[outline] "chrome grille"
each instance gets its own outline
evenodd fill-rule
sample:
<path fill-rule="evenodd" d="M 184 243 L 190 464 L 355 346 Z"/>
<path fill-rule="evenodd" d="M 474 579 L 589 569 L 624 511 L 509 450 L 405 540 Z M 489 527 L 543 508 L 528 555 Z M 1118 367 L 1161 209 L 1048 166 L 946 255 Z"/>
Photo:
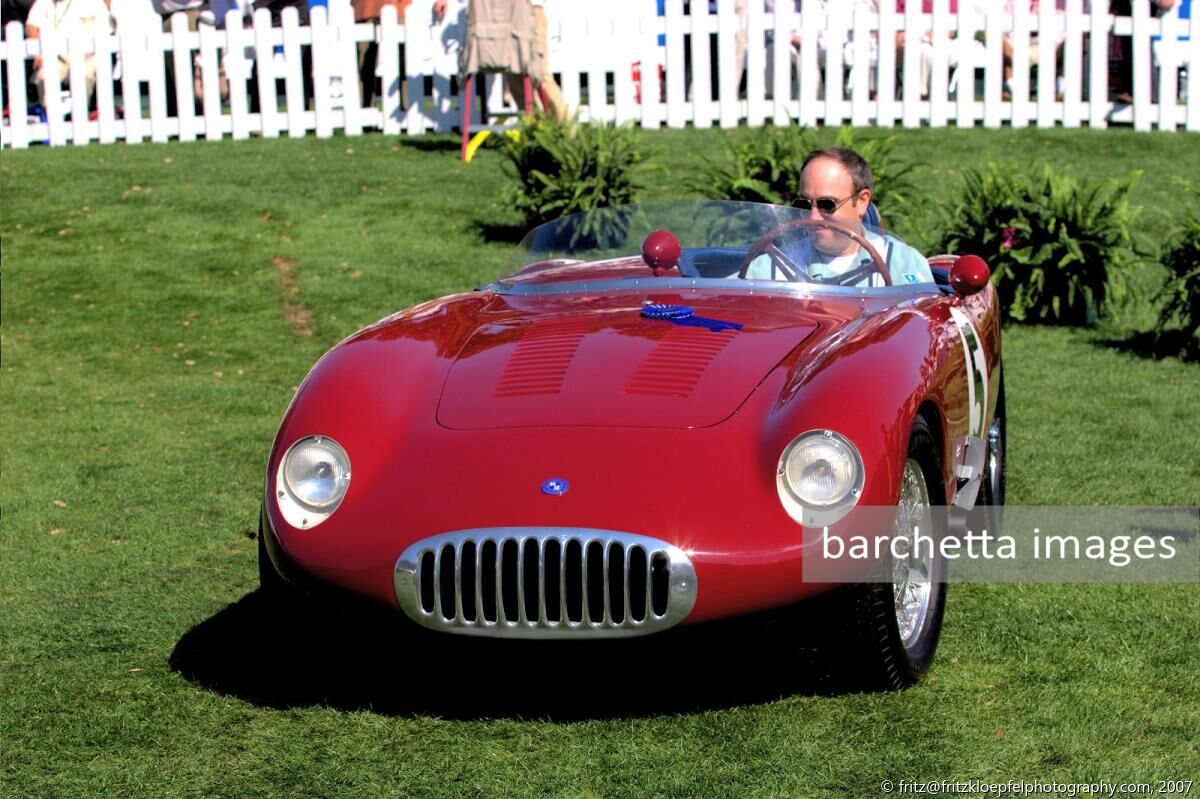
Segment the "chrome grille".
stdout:
<path fill-rule="evenodd" d="M 429 628 L 465 634 L 517 638 L 626 636 L 652 633 L 677 624 L 691 611 L 696 599 L 696 574 L 687 554 L 663 541 L 633 534 L 577 528 L 492 528 L 448 533 L 425 539 L 406 549 L 395 566 L 394 587 L 401 607 L 415 622 Z"/>

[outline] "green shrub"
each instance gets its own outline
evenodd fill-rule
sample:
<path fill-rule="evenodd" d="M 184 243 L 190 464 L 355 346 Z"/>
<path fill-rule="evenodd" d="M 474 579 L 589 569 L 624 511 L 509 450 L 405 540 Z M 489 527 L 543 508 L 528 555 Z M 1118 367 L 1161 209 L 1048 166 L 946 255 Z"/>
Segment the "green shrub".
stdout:
<path fill-rule="evenodd" d="M 762 128 L 750 129 L 722 138 L 723 157 L 717 160 L 705 159 L 700 178 L 692 182 L 693 188 L 710 198 L 792 205 L 799 192 L 800 167 L 807 154 L 823 146 L 840 146 L 856 150 L 871 167 L 875 188 L 872 197 L 886 219 L 894 219 L 906 216 L 914 186 L 909 176 L 918 165 L 896 155 L 894 135 L 861 139 L 851 127 L 841 127 L 832 143 L 811 129 L 796 127 L 776 128 L 769 125 Z"/>
<path fill-rule="evenodd" d="M 960 197 L 952 207 L 939 246 L 940 251 L 980 255 L 989 263 L 1004 313 L 1007 319 L 1069 325 L 1087 325 L 1127 293 L 1126 272 L 1141 260 L 1134 245 L 1133 228 L 1141 208 L 1131 207 L 1127 195 L 1141 173 L 1131 173 L 1125 180 L 1079 181 L 1048 166 L 1040 172 L 1025 172 L 992 162 L 984 169 L 969 169 L 963 176 Z"/>
<path fill-rule="evenodd" d="M 1155 333 L 1161 339 L 1176 331 L 1183 334 L 1183 355 L 1200 356 L 1200 190 L 1182 181 L 1185 192 L 1192 194 L 1192 202 L 1182 222 L 1170 235 L 1163 250 L 1162 262 L 1172 273 L 1155 299 L 1165 303 Z"/>
<path fill-rule="evenodd" d="M 873 199 L 884 221 L 892 227 L 897 220 L 908 218 L 912 204 L 912 197 L 916 187 L 911 178 L 912 173 L 924 163 L 908 161 L 896 152 L 896 135 L 860 139 L 853 128 L 842 126 L 833 142 L 834 146 L 848 147 L 858 152 L 871 168 L 874 184 Z"/>
<path fill-rule="evenodd" d="M 741 131 L 731 135 L 722 134 L 723 157 L 716 160 L 704 158 L 700 178 L 692 182 L 691 186 L 705 196 L 716 199 L 765 203 L 788 206 L 792 205 L 799 190 L 799 170 L 804 157 L 816 147 L 816 139 L 811 130 L 797 127 L 776 128 L 769 126 Z"/>
<path fill-rule="evenodd" d="M 513 182 L 504 198 L 521 212 L 527 225 L 531 227 L 567 214 L 634 202 L 640 187 L 637 174 L 649 155 L 634 127 L 556 121 L 541 115 L 524 116 L 519 125 L 498 137 L 499 150 L 506 160 Z"/>

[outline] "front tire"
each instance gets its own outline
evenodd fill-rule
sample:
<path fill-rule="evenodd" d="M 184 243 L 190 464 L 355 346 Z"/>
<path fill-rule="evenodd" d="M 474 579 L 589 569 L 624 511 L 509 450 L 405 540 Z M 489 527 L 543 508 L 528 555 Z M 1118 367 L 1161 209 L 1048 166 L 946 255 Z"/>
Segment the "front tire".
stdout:
<path fill-rule="evenodd" d="M 854 675 L 859 688 L 870 690 L 898 690 L 915 684 L 926 672 L 932 662 L 940 636 L 946 596 L 946 564 L 938 545 L 945 533 L 945 517 L 937 507 L 944 504 L 938 490 L 941 485 L 941 461 L 929 427 L 919 416 L 912 429 L 899 495 L 893 538 L 909 538 L 908 558 L 894 558 L 888 553 L 881 581 L 861 584 L 848 591 L 847 602 L 852 639 L 850 647 L 846 650 L 848 674 Z M 913 528 L 936 543 L 934 547 L 913 547 Z"/>

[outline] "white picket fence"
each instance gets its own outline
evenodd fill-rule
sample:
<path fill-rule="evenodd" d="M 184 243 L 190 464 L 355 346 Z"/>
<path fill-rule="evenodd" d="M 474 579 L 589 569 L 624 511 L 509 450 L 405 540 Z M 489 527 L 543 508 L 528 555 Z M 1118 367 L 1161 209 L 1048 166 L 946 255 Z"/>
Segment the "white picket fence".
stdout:
<path fill-rule="evenodd" d="M 1092 126 L 1131 122 L 1135 128 L 1200 131 L 1200 100 L 1181 98 L 1181 78 L 1200 66 L 1200 26 L 1189 20 L 1151 18 L 1147 0 L 1135 0 L 1133 17 L 1113 17 L 1104 1 L 1068 0 L 1065 17 L 1056 16 L 1053 3 L 1043 3 L 1037 15 L 1018 9 L 1010 20 L 997 11 L 979 20 L 964 7 L 952 15 L 947 0 L 937 0 L 930 15 L 912 1 L 902 16 L 885 1 L 881 10 L 825 15 L 810 1 L 799 15 L 783 0 L 774 14 L 752 0 L 745 18 L 738 15 L 733 0 L 718 0 L 715 14 L 700 0 L 685 14 L 682 0 L 667 0 L 665 17 L 657 16 L 654 0 L 549 0 L 550 62 L 569 104 L 585 120 L 630 121 L 648 128 L 785 124 L 909 127 Z M 261 9 L 248 25 L 232 12 L 223 28 L 203 24 L 191 33 L 182 14 L 171 19 L 170 30 L 123 25 L 112 35 L 26 40 L 20 25 L 10 23 L 0 43 L 0 59 L 8 68 L 0 104 L 13 110 L 0 127 L 0 146 L 22 148 L 41 141 L 52 145 L 286 136 L 358 135 L 373 128 L 394 135 L 453 130 L 461 124 L 455 58 L 463 27 L 463 0 L 438 24 L 432 19 L 432 0 L 413 0 L 404 26 L 388 7 L 380 24 L 354 24 L 347 0 L 330 0 L 329 12 L 314 7 L 310 26 L 300 26 L 295 9 L 286 9 L 278 28 Z M 62 54 L 72 66 L 68 93 L 47 92 L 44 121 L 27 115 L 29 59 L 39 54 L 50 64 Z M 1109 101 L 1109 39 L 1128 36 L 1133 58 L 1133 104 Z M 374 107 L 361 107 L 358 95 L 357 42 L 378 41 L 383 97 Z M 1039 30 L 1046 42 L 1066 36 L 1058 59 L 1054 47 L 1041 47 L 1035 69 L 1020 69 Z M 96 53 L 95 111 L 89 115 L 83 64 L 87 53 Z M 1003 76 L 1002 32 L 1010 30 L 1017 69 L 1007 86 Z M 745 90 L 740 92 L 736 40 L 745 29 Z M 302 52 L 310 52 L 313 95 L 305 98 Z M 494 113 L 504 102 L 499 81 L 490 81 L 489 106 Z M 896 50 L 897 31 L 925 45 Z M 927 88 L 921 84 L 922 47 L 932 74 Z M 198 112 L 193 87 L 193 63 L 203 88 Z M 794 32 L 800 34 L 800 48 L 770 46 L 769 41 L 788 43 Z M 167 92 L 175 93 L 177 115 L 168 116 Z M 219 91 L 222 68 L 230 86 L 226 100 Z M 258 111 L 251 113 L 250 86 L 256 85 Z M 168 86 L 166 59 L 173 61 L 174 82 Z M 401 107 L 401 80 L 407 83 L 407 106 Z M 256 64 L 259 80 L 249 82 Z"/>

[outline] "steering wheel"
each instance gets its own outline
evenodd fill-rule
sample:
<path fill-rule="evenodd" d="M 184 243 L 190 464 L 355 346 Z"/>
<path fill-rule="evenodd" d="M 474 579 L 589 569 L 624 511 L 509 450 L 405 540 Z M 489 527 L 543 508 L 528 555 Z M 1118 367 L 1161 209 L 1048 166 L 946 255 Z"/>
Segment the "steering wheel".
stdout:
<path fill-rule="evenodd" d="M 892 283 L 886 264 L 878 252 L 861 234 L 838 222 L 808 218 L 800 218 L 780 225 L 767 232 L 751 247 L 740 268 L 738 278 L 745 279 L 751 264 L 760 254 L 767 253 L 777 260 L 790 281 L 798 281 L 805 270 L 793 263 L 773 242 L 784 233 L 799 229 L 811 230 L 828 229 L 845 235 L 865 250 L 870 257 L 870 261 L 830 281 L 843 285 L 851 285 L 872 272 L 878 273 L 888 287 Z"/>

